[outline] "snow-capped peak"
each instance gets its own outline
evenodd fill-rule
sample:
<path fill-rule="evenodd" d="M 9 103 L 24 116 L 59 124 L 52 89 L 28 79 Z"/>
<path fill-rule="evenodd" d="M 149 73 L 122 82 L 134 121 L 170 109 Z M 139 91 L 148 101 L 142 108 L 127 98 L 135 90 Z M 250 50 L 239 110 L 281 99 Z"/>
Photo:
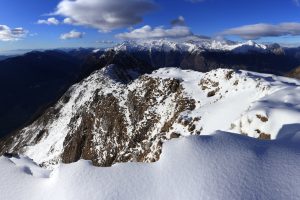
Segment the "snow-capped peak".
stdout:
<path fill-rule="evenodd" d="M 91 52 L 96 53 L 97 53 L 101 51 L 101 49 L 95 49 Z"/>
<path fill-rule="evenodd" d="M 157 51 L 168 52 L 172 51 L 189 52 L 200 52 L 209 50 L 210 51 L 232 51 L 236 53 L 245 53 L 251 51 L 256 51 L 263 52 L 267 50 L 267 46 L 263 44 L 258 44 L 253 41 L 239 42 L 234 42 L 225 40 L 203 39 L 194 41 L 192 40 L 182 42 L 180 41 L 176 41 L 170 40 L 163 39 L 159 40 L 151 40 L 147 41 L 143 40 L 139 41 L 126 41 L 112 48 L 116 51 L 129 51 L 129 52 L 133 51 L 137 52 L 142 51 Z"/>
<path fill-rule="evenodd" d="M 113 48 L 116 51 L 161 51 L 166 52 L 175 51 L 179 50 L 179 51 L 183 50 L 183 46 L 179 43 L 173 41 L 160 39 L 162 40 L 154 40 L 144 41 L 146 40 L 140 41 L 126 41 L 118 45 Z"/>

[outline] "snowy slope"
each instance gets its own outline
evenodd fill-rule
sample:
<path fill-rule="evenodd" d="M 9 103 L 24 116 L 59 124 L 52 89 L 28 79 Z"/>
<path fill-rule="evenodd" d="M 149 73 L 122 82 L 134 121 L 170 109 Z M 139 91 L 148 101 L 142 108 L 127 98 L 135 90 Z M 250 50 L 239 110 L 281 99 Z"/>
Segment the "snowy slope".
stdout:
<path fill-rule="evenodd" d="M 300 121 L 300 114 L 299 109 L 300 97 L 298 93 L 300 82 L 297 80 L 266 74 L 244 71 L 235 72 L 231 70 L 218 69 L 204 74 L 192 71 L 184 71 L 174 68 L 165 68 L 154 72 L 151 76 L 163 78 L 175 78 L 183 80 L 182 85 L 187 96 L 191 97 L 197 101 L 195 110 L 183 112 L 180 117 L 184 120 L 192 120 L 198 117 L 200 119 L 193 122 L 196 128 L 201 130 L 201 134 L 210 134 L 217 130 L 227 130 L 257 138 L 260 136 L 260 133 L 269 134 L 272 139 L 276 139 L 281 127 L 286 124 L 292 124 Z M 190 131 L 185 128 L 184 123 L 174 124 L 173 131 L 178 132 L 184 135 L 189 135 Z M 210 92 L 212 97 L 207 97 Z M 267 121 L 262 118 L 266 117 Z"/>
<path fill-rule="evenodd" d="M 42 199 L 73 200 L 81 200 L 122 199 L 126 200 L 145 199 L 191 199 L 212 199 L 216 200 L 229 199 L 279 199 L 300 199 L 300 193 L 299 187 L 300 181 L 300 149 L 298 144 L 299 140 L 295 143 L 288 141 L 287 138 L 275 141 L 261 141 L 246 137 L 223 132 L 219 132 L 214 136 L 196 136 L 172 140 L 164 145 L 162 156 L 158 162 L 150 164 L 134 163 L 118 164 L 108 168 L 100 168 L 92 166 L 90 162 L 82 160 L 76 163 L 61 166 L 53 171 L 49 178 L 42 178 L 30 173 L 33 164 L 28 164 L 26 171 L 23 166 L 15 165 L 16 159 L 12 160 L 0 156 L 0 192 L 2 200 L 16 200 L 23 199 L 38 200 Z"/>
<path fill-rule="evenodd" d="M 96 72 L 80 83 L 73 86 L 61 99 L 57 104 L 29 126 L 24 128 L 0 145 L 1 152 L 17 153 L 28 156 L 40 165 L 51 168 L 61 162 L 70 163 L 82 159 L 92 160 L 94 165 L 103 166 L 109 166 L 121 162 L 153 162 L 158 160 L 160 156 L 162 143 L 170 139 L 190 135 L 209 135 L 218 130 L 228 131 L 263 139 L 275 139 L 281 136 L 281 129 L 286 125 L 293 124 L 300 121 L 300 112 L 299 107 L 300 97 L 297 93 L 300 84 L 297 80 L 245 71 L 236 71 L 224 69 L 213 70 L 207 73 L 203 73 L 175 68 L 162 68 L 148 75 L 144 75 L 127 84 L 120 81 L 120 77 L 129 76 L 133 71 L 121 71 L 113 65 Z"/>

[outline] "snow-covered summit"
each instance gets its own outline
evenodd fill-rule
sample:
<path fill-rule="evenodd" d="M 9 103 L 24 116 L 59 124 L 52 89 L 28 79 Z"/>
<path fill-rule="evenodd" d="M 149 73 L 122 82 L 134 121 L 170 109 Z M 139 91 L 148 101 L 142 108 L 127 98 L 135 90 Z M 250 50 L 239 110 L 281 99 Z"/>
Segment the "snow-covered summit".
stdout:
<path fill-rule="evenodd" d="M 240 42 L 235 42 L 221 41 L 213 40 L 205 45 L 204 44 L 204 48 L 214 50 L 233 51 L 237 53 L 246 53 L 250 51 L 265 51 L 267 48 L 267 46 L 262 44 L 255 43 L 254 41 Z"/>

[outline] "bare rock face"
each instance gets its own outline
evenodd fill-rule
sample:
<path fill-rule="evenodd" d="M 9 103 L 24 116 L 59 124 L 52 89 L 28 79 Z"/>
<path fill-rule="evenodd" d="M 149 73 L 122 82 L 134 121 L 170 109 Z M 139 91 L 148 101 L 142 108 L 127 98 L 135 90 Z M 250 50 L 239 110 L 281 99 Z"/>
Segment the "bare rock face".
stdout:
<path fill-rule="evenodd" d="M 144 75 L 128 84 L 123 83 L 118 75 L 131 73 L 117 70 L 113 65 L 96 72 L 73 87 L 64 95 L 54 107 L 50 108 L 38 119 L 33 123 L 0 143 L 1 153 L 18 153 L 27 155 L 40 165 L 46 167 L 50 167 L 60 162 L 69 163 L 82 159 L 91 160 L 95 166 L 110 166 L 115 163 L 132 161 L 145 162 L 153 162 L 159 159 L 163 141 L 180 136 L 175 133 L 170 134 L 171 127 L 177 120 L 181 112 L 195 109 L 195 100 L 189 98 L 184 95 L 180 80 L 174 78 L 162 79 Z"/>

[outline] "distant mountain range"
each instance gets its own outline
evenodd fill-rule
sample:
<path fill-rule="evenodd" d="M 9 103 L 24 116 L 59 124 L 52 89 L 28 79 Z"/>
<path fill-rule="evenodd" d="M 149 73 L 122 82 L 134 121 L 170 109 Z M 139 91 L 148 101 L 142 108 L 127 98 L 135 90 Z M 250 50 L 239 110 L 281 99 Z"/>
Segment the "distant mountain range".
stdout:
<path fill-rule="evenodd" d="M 139 62 L 144 63 L 152 68 L 167 67 L 180 67 L 184 69 L 191 69 L 203 72 L 218 68 L 226 68 L 243 69 L 260 72 L 272 73 L 280 75 L 284 75 L 300 65 L 300 57 L 299 55 L 300 49 L 296 48 L 282 48 L 279 44 L 266 45 L 258 44 L 254 42 L 250 41 L 243 43 L 237 43 L 225 41 L 206 40 L 196 41 L 198 42 L 191 41 L 182 43 L 170 42 L 172 41 L 159 40 L 139 43 L 135 42 L 126 42 L 115 47 L 105 51 L 106 58 L 108 55 L 116 61 L 125 56 L 132 60 L 132 58 Z M 111 64 L 117 64 L 112 62 L 111 62 Z"/>

